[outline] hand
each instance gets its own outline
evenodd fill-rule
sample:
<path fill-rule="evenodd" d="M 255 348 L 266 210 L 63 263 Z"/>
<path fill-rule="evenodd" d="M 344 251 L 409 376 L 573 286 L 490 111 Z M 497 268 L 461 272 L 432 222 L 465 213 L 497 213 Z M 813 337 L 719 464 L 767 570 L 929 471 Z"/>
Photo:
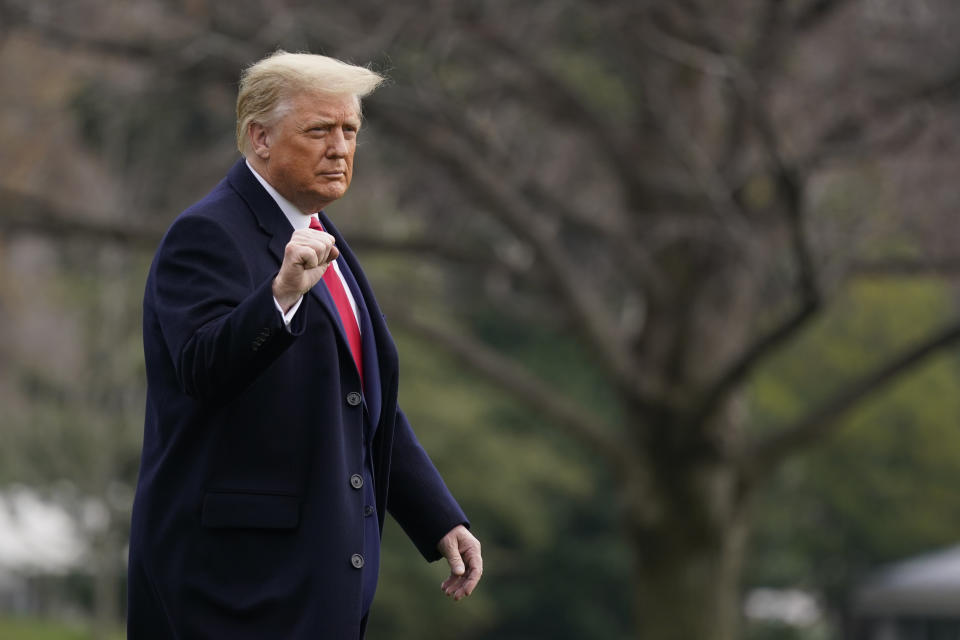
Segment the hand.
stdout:
<path fill-rule="evenodd" d="M 441 588 L 447 596 L 451 596 L 456 602 L 472 594 L 482 575 L 483 567 L 480 542 L 464 525 L 458 525 L 444 536 L 437 545 L 437 549 L 448 561 L 451 572 L 450 576 L 441 584 Z"/>
<path fill-rule="evenodd" d="M 308 228 L 295 231 L 285 248 L 281 268 L 272 285 L 274 297 L 285 312 L 290 308 L 321 279 L 329 264 L 339 256 L 339 250 L 334 246 L 335 240 L 333 236 L 325 232 Z"/>

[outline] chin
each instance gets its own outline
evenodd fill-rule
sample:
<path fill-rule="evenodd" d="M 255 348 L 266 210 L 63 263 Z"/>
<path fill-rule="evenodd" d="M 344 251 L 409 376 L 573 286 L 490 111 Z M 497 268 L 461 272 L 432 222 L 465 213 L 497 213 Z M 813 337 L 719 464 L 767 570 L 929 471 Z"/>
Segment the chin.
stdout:
<path fill-rule="evenodd" d="M 340 198 L 346 193 L 347 189 L 343 188 L 338 190 L 330 190 L 318 195 L 318 198 L 323 200 L 327 202 L 331 202 Z"/>

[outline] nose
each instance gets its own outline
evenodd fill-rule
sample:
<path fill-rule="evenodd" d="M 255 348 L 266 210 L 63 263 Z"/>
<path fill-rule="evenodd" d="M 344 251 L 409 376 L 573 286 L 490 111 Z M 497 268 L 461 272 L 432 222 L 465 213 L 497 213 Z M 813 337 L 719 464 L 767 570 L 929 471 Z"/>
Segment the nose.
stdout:
<path fill-rule="evenodd" d="M 342 128 L 338 127 L 333 127 L 328 138 L 327 153 L 327 157 L 337 158 L 346 156 L 348 152 L 348 145 Z"/>

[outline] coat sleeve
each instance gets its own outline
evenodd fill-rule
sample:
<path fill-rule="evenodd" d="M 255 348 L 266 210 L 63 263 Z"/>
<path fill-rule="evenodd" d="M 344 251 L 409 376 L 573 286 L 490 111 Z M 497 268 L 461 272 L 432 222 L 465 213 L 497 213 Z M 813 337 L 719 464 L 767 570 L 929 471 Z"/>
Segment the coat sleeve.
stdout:
<path fill-rule="evenodd" d="M 423 556 L 431 562 L 442 558 L 436 547 L 442 537 L 459 524 L 470 526 L 466 516 L 446 486 L 436 468 L 416 438 L 404 413 L 398 409 L 396 420 L 389 486 L 388 509 Z"/>
<path fill-rule="evenodd" d="M 227 399 L 241 392 L 289 346 L 303 329 L 306 309 L 301 309 L 288 331 L 273 302 L 272 285 L 274 274 L 259 283 L 254 280 L 242 250 L 231 234 L 217 222 L 202 216 L 184 216 L 177 220 L 165 236 L 154 263 L 145 298 L 145 311 L 154 314 L 172 363 L 177 380 L 184 392 L 197 399 L 214 401 Z"/>

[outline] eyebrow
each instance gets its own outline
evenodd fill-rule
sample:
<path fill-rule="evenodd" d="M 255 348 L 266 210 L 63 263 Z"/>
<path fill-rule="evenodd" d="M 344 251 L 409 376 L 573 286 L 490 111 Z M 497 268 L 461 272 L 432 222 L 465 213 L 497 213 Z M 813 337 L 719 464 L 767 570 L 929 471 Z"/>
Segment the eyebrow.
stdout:
<path fill-rule="evenodd" d="M 334 119 L 313 118 L 306 121 L 303 126 L 303 130 L 308 130 L 315 127 L 328 127 L 336 125 L 339 121 Z M 343 120 L 343 126 L 351 126 L 359 130 L 362 121 L 358 118 L 354 118 L 350 117 Z"/>

